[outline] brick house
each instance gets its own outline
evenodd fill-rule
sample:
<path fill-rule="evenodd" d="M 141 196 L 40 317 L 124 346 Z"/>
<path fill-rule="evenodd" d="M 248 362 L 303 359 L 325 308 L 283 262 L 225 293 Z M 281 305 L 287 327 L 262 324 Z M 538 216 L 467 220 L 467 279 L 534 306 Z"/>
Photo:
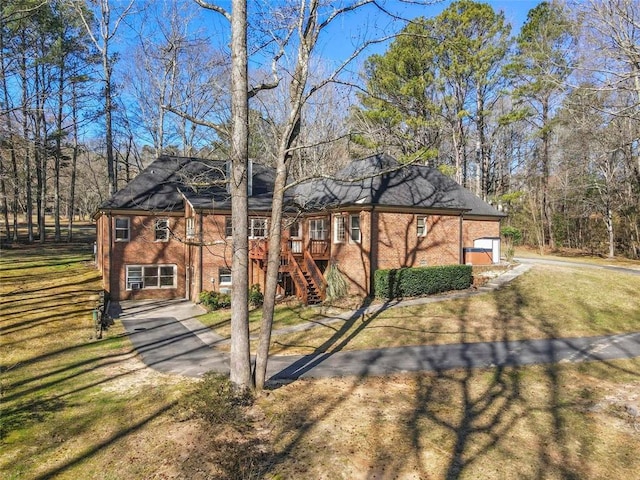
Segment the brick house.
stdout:
<path fill-rule="evenodd" d="M 377 269 L 469 263 L 478 264 L 497 263 L 500 257 L 500 220 L 504 215 L 435 169 L 424 166 L 402 166 L 389 155 L 377 155 L 352 162 L 332 179 L 316 179 L 305 182 L 287 191 L 279 287 L 282 295 L 295 295 L 307 304 L 323 300 L 326 285 L 323 275 L 329 264 L 335 264 L 347 280 L 352 294 L 371 295 L 373 274 Z M 225 179 L 228 165 L 224 162 L 164 155 L 156 160 L 125 187 L 101 205 L 95 216 L 97 228 L 96 262 L 103 276 L 104 288 L 113 299 L 186 298 L 195 300 L 203 290 L 230 291 L 233 284 L 231 273 L 231 223 L 230 200 Z M 249 169 L 249 283 L 264 286 L 268 245 L 268 235 L 274 174 L 272 169 L 253 163 Z"/>

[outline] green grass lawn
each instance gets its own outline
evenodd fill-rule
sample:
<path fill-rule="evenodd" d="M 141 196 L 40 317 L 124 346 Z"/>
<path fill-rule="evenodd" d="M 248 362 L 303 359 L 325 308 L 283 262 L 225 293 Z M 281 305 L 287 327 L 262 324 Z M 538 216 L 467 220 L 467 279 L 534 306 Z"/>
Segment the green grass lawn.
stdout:
<path fill-rule="evenodd" d="M 1 403 L 0 477 L 9 479 L 236 478 L 332 478 L 581 479 L 636 478 L 640 467 L 640 422 L 628 413 L 640 400 L 640 359 L 630 360 L 396 375 L 379 378 L 342 378 L 296 381 L 265 393 L 246 413 L 250 419 L 246 430 L 231 431 L 181 413 L 182 398 L 194 387 L 194 380 L 158 373 L 142 365 L 118 321 L 101 340 L 95 339 L 91 315 L 101 284 L 87 250 L 62 247 L 4 249 L 0 255 Z M 274 347 L 285 352 L 347 349 L 396 345 L 616 333 L 640 330 L 639 277 L 610 272 L 538 266 L 503 290 L 460 300 L 394 310 L 274 339 Z M 277 315 L 279 327 L 314 319 L 320 310 L 283 306 Z M 228 322 L 224 312 L 204 317 L 218 329 Z M 260 320 L 258 310 L 253 315 L 252 331 Z"/>

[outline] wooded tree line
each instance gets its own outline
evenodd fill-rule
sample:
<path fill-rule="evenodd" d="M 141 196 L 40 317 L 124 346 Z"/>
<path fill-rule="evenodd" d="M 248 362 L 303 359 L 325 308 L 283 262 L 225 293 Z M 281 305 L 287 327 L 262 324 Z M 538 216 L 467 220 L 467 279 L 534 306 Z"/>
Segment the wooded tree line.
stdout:
<path fill-rule="evenodd" d="M 522 230 L 524 242 L 541 247 L 572 247 L 610 255 L 640 256 L 640 7 L 633 0 L 603 0 L 575 3 L 545 2 L 532 10 L 520 31 L 513 31 L 504 14 L 483 3 L 463 0 L 449 4 L 438 16 L 395 19 L 393 31 L 370 31 L 352 51 L 365 54 L 364 64 L 320 57 L 314 50 L 323 29 L 313 30 L 337 8 L 319 3 L 318 24 L 303 26 L 294 4 L 254 3 L 248 15 L 250 124 L 249 155 L 273 163 L 286 158 L 286 172 L 298 177 L 316 173 L 331 173 L 345 158 L 383 151 L 407 161 L 433 164 L 510 215 L 505 222 Z M 229 32 L 223 24 L 203 20 L 203 9 L 194 2 L 130 2 L 107 0 L 9 0 L 2 3 L 0 38 L 1 65 L 0 174 L 4 238 L 18 240 L 17 218 L 27 218 L 27 241 L 45 240 L 45 219 L 51 214 L 56 240 L 61 240 L 64 220 L 70 233 L 74 215 L 87 216 L 115 190 L 125 185 L 145 163 L 160 153 L 214 157 L 230 154 L 231 109 Z M 384 52 L 366 57 L 366 45 L 382 40 L 385 35 L 394 36 Z M 308 41 L 284 42 L 295 31 Z M 371 2 L 352 2 L 344 14 Z M 299 55 L 308 55 L 308 61 L 295 63 Z"/>

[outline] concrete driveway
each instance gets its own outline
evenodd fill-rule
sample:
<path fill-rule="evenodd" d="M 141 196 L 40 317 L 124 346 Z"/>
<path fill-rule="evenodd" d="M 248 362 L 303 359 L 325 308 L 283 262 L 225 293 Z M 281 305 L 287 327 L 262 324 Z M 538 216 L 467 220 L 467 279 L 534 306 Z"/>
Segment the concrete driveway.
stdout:
<path fill-rule="evenodd" d="M 325 352 L 302 356 L 271 356 L 267 375 L 274 381 L 288 381 L 300 378 L 312 378 L 342 376 L 379 376 L 403 372 L 436 371 L 463 368 L 482 368 L 563 362 L 602 361 L 640 357 L 640 332 L 624 334 L 581 338 L 569 338 L 402 347 L 366 350 Z M 214 348 L 224 341 L 193 317 L 205 313 L 201 308 L 186 300 L 122 302 L 111 311 L 123 324 L 129 337 L 144 363 L 158 371 L 196 377 L 210 371 L 229 374 L 228 354 Z"/>
<path fill-rule="evenodd" d="M 158 371 L 197 377 L 209 371 L 225 373 L 229 371 L 228 355 L 220 352 L 213 348 L 220 339 L 207 328 L 194 318 L 206 312 L 204 309 L 187 300 L 158 300 L 156 301 L 126 301 L 111 305 L 110 312 L 113 317 L 121 321 L 134 347 L 145 364 Z"/>

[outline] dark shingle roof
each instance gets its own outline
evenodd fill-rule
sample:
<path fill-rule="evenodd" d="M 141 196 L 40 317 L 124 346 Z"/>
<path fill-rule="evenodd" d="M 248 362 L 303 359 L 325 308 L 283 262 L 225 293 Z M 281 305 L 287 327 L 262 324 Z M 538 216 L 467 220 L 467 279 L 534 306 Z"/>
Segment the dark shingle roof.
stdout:
<path fill-rule="evenodd" d="M 376 205 L 394 207 L 409 207 L 464 211 L 471 215 L 488 216 L 505 216 L 472 193 L 435 169 L 430 167 L 415 165 L 402 166 L 392 157 L 382 154 L 354 161 L 337 173 L 334 179 L 311 180 L 300 185 L 296 190 L 296 201 L 308 209 L 319 209 L 353 205 Z"/>
<path fill-rule="evenodd" d="M 291 191 L 287 191 L 287 204 L 289 209 L 296 204 L 306 210 L 321 210 L 340 206 L 373 205 L 403 208 L 418 208 L 464 212 L 468 215 L 499 217 L 504 215 L 478 197 L 435 169 L 424 166 L 412 165 L 402 166 L 394 158 L 387 155 L 376 155 L 352 162 L 337 173 L 333 179 L 317 179 L 304 182 Z M 184 197 L 197 209 L 230 210 L 230 197 L 225 184 L 226 162 L 221 160 L 208 160 L 185 157 L 164 156 L 158 158 L 127 185 L 100 206 L 100 210 L 111 210 L 128 209 L 150 211 L 184 211 Z M 254 211 L 270 211 L 274 179 L 274 169 L 253 163 L 253 194 L 249 199 L 249 210 Z"/>
<path fill-rule="evenodd" d="M 183 211 L 185 196 L 195 208 L 209 208 L 230 209 L 230 196 L 225 186 L 226 162 L 221 160 L 209 160 L 186 157 L 162 156 L 155 160 L 128 184 L 100 206 L 99 210 L 128 209 L 151 211 Z M 253 164 L 253 195 L 250 199 L 250 208 L 259 210 L 270 208 L 274 177 L 272 169 L 258 164 Z"/>

